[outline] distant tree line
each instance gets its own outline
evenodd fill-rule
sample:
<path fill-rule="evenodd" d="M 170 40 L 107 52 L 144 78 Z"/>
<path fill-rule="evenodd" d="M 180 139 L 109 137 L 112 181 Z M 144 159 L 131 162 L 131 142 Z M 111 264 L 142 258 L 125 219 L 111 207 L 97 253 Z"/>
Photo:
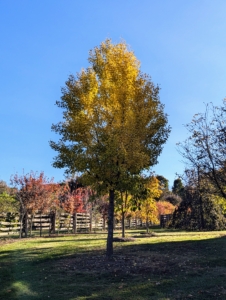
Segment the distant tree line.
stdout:
<path fill-rule="evenodd" d="M 32 172 L 20 176 L 17 174 L 11 177 L 11 184 L 12 188 L 8 187 L 2 180 L 0 183 L 0 212 L 6 212 L 10 214 L 11 219 L 18 213 L 20 217 L 20 236 L 28 237 L 28 216 L 31 216 L 31 222 L 33 217 L 37 212 L 40 214 L 51 214 L 51 218 L 56 218 L 56 216 L 63 212 L 70 213 L 75 219 L 77 213 L 87 212 L 91 215 L 98 212 L 103 219 L 105 225 L 108 221 L 108 195 L 95 190 L 88 186 L 81 185 L 81 178 L 73 179 L 57 184 L 47 178 L 43 172 L 39 173 Z M 149 224 L 159 224 L 160 215 L 165 214 L 172 214 L 180 202 L 180 198 L 168 190 L 168 180 L 161 176 L 151 176 L 149 177 L 137 177 L 132 186 L 128 186 L 128 190 L 124 188 L 117 192 L 116 196 L 114 216 L 115 222 L 120 222 L 122 230 L 122 237 L 125 237 L 125 220 L 133 219 L 140 220 L 146 227 L 149 232 Z"/>

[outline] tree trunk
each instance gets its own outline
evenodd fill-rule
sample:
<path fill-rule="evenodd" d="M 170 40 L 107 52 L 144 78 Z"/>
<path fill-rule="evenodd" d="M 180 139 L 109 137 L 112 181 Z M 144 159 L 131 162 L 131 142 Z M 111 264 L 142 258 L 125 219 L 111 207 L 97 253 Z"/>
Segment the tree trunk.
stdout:
<path fill-rule="evenodd" d="M 124 239 L 125 235 L 125 213 L 122 208 L 122 236 Z"/>
<path fill-rule="evenodd" d="M 28 214 L 27 211 L 24 217 L 24 228 L 25 238 L 27 238 L 28 234 Z"/>
<path fill-rule="evenodd" d="M 115 192 L 114 190 L 110 190 L 109 193 L 109 201 L 108 218 L 108 228 L 107 245 L 107 250 L 106 254 L 109 259 L 112 258 L 113 254 L 113 241 L 114 217 L 114 200 Z"/>
<path fill-rule="evenodd" d="M 60 226 L 60 221 L 61 213 L 58 213 L 58 217 L 57 215 L 58 219 L 58 226 L 57 233 L 59 236 Z"/>
<path fill-rule="evenodd" d="M 40 238 L 42 235 L 42 216 L 40 212 Z"/>
<path fill-rule="evenodd" d="M 125 216 L 124 205 L 123 198 L 123 194 L 121 191 L 121 210 L 122 218 L 121 222 L 122 228 L 122 238 L 126 237 L 125 236 Z M 127 193 L 125 193 L 125 206 L 126 208 Z"/>
<path fill-rule="evenodd" d="M 103 229 L 105 232 L 106 226 L 106 218 L 104 214 L 103 219 Z"/>
<path fill-rule="evenodd" d="M 76 234 L 77 232 L 77 215 L 76 211 L 73 215 L 73 233 Z"/>
<path fill-rule="evenodd" d="M 116 221 L 114 217 L 114 213 L 113 216 L 113 230 L 117 229 L 116 228 Z"/>
<path fill-rule="evenodd" d="M 204 230 L 205 229 L 204 218 L 203 205 L 202 196 L 199 192 L 199 198 L 200 212 L 200 220 L 201 230 Z"/>
<path fill-rule="evenodd" d="M 66 222 L 67 226 L 67 233 L 69 234 L 71 222 L 71 215 L 69 212 L 69 215 L 67 217 L 67 224 Z"/>
<path fill-rule="evenodd" d="M 32 228 L 33 218 L 33 214 L 31 214 L 30 223 L 30 236 L 32 236 Z"/>
<path fill-rule="evenodd" d="M 52 212 L 49 212 L 49 237 L 51 235 L 52 227 Z"/>
<path fill-rule="evenodd" d="M 20 227 L 19 238 L 22 238 L 23 226 L 24 213 L 21 213 L 20 216 Z"/>
<path fill-rule="evenodd" d="M 88 228 L 87 215 L 87 211 L 85 211 L 85 232 L 88 232 Z"/>
<path fill-rule="evenodd" d="M 26 209 L 25 211 L 25 209 L 22 201 L 20 197 L 16 199 L 19 200 L 20 204 L 20 225 L 19 238 L 22 238 L 23 226 L 23 221 Z"/>
<path fill-rule="evenodd" d="M 56 226 L 56 213 L 54 210 L 51 214 L 51 233 L 55 234 Z"/>
<path fill-rule="evenodd" d="M 93 218 L 92 211 L 92 207 L 90 210 L 90 225 L 89 230 L 91 234 L 92 231 L 92 224 Z"/>
<path fill-rule="evenodd" d="M 204 219 L 203 208 L 202 197 L 201 193 L 200 180 L 200 166 L 198 166 L 198 192 L 199 201 L 200 217 L 200 226 L 202 231 L 204 228 Z"/>
<path fill-rule="evenodd" d="M 147 218 L 146 221 L 146 232 L 149 233 L 149 222 Z"/>

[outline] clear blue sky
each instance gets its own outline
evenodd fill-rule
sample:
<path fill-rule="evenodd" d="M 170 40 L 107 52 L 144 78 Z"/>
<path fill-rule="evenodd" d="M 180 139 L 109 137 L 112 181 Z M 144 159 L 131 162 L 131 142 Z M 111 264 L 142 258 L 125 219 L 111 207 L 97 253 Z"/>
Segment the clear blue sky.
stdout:
<path fill-rule="evenodd" d="M 63 170 L 54 169 L 51 165 L 55 153 L 49 146 L 49 139 L 58 139 L 51 130 L 51 124 L 61 120 L 62 111 L 54 105 L 61 95 L 61 89 L 70 74 L 75 73 L 87 65 L 88 51 L 109 37 L 116 43 L 123 39 L 129 44 L 140 61 L 142 71 L 151 75 L 153 82 L 161 86 L 160 99 L 165 105 L 165 111 L 169 116 L 169 123 L 173 130 L 159 159 L 159 163 L 153 170 L 169 179 L 172 186 L 176 171 L 182 174 L 184 166 L 176 149 L 176 143 L 185 139 L 187 134 L 183 124 L 189 123 L 195 113 L 204 111 L 204 103 L 211 102 L 219 106 L 226 95 L 226 0 L 220 0 L 157 0 L 31 0 L 1 0 L 0 5 L 0 142 L 0 179 L 9 182 L 11 174 L 43 170 L 48 177 L 54 177 L 56 182 L 64 179 Z"/>

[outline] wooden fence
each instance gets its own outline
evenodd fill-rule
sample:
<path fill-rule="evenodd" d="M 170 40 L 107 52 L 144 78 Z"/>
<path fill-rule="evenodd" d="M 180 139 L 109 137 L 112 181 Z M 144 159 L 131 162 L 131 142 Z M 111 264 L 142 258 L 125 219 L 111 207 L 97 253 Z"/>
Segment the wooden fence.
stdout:
<path fill-rule="evenodd" d="M 77 213 L 76 215 L 72 215 L 67 213 L 46 214 L 36 213 L 33 215 L 28 214 L 25 219 L 20 225 L 19 219 L 19 215 L 13 215 L 8 213 L 0 214 L 0 235 L 19 234 L 20 226 L 22 226 L 22 231 L 24 232 L 26 227 L 28 235 L 30 235 L 35 232 L 39 232 L 41 236 L 43 232 L 44 233 L 62 233 L 89 232 L 93 232 L 105 230 L 107 227 L 107 221 L 103 219 L 100 215 L 96 214 L 91 215 L 88 213 Z M 146 225 L 139 219 L 131 218 L 129 219 L 125 219 L 125 229 L 134 228 L 142 228 Z M 114 225 L 115 229 L 121 229 L 121 222 L 116 220 Z M 165 226 L 167 221 L 164 216 L 161 219 L 161 226 Z M 25 221 L 27 225 L 25 227 Z"/>
<path fill-rule="evenodd" d="M 18 233 L 18 232 L 20 228 L 19 215 L 13 215 L 9 213 L 3 213 L 1 214 L 0 215 L 0 234 L 2 235 L 6 235 Z"/>

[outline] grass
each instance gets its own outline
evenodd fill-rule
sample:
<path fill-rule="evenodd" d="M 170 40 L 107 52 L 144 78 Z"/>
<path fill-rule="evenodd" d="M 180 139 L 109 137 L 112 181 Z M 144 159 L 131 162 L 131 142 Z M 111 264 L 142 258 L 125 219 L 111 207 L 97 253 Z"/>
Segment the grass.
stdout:
<path fill-rule="evenodd" d="M 176 299 L 226 299 L 226 288 L 225 284 L 226 276 L 226 231 L 218 232 L 187 232 L 160 230 L 155 230 L 155 234 L 149 237 L 137 231 L 130 231 L 127 235 L 135 237 L 134 241 L 114 242 L 114 261 L 106 261 L 105 254 L 106 234 L 79 234 L 75 236 L 32 238 L 19 240 L 15 238 L 8 239 L 2 238 L 0 242 L 0 299 L 6 300 L 11 299 L 56 299 L 69 300 L 76 299 L 80 300 L 89 299 L 96 300 L 106 299 L 111 300 L 130 299 L 134 300 L 145 299 L 171 300 Z"/>

